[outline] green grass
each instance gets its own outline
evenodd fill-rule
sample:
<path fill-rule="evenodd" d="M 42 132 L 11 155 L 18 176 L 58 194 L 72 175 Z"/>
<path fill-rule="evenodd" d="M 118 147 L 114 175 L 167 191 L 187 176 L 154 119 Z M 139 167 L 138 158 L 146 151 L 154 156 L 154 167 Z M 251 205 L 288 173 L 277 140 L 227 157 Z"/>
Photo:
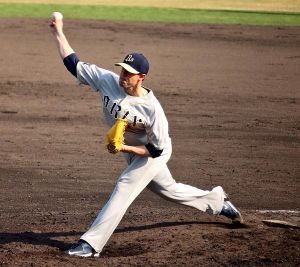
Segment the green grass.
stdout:
<path fill-rule="evenodd" d="M 166 8 L 157 8 L 109 6 L 69 5 L 35 4 L 0 4 L 0 17 L 23 18 L 48 18 L 53 11 L 59 11 L 63 13 L 65 19 L 86 19 L 109 20 L 140 21 L 166 22 L 183 23 L 196 23 L 219 24 L 235 24 L 258 25 L 298 26 L 300 26 L 300 13 L 263 12 L 247 11 L 232 11 L 210 10 L 188 9 Z"/>

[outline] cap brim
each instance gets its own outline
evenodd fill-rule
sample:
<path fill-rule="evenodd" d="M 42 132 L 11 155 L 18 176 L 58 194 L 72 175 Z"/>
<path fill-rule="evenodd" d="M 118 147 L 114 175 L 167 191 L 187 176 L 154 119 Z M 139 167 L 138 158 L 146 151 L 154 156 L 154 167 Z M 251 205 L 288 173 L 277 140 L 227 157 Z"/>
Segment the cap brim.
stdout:
<path fill-rule="evenodd" d="M 115 63 L 116 66 L 120 66 L 129 72 L 133 74 L 139 74 L 139 72 L 137 71 L 129 65 L 125 63 Z"/>

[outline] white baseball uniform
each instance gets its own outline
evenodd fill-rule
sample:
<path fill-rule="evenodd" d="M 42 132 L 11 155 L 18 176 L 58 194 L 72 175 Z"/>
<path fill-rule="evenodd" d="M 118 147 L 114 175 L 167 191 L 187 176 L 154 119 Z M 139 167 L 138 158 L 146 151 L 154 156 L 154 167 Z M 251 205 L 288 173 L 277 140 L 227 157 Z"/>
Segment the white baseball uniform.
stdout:
<path fill-rule="evenodd" d="M 102 100 L 103 110 L 107 124 L 112 127 L 118 118 L 126 118 L 129 123 L 129 127 L 126 131 L 125 136 L 125 144 L 130 145 L 145 145 L 150 143 L 157 149 L 163 151 L 159 157 L 143 157 L 127 153 L 123 153 L 126 159 L 128 166 L 119 177 L 115 188 L 108 201 L 101 210 L 88 231 L 82 235 L 81 239 L 89 243 L 97 252 L 101 252 L 103 248 L 122 218 L 129 206 L 142 191 L 146 187 L 161 196 L 171 201 L 193 207 L 199 210 L 213 214 L 219 214 L 222 208 L 224 202 L 225 194 L 221 186 L 213 188 L 212 191 L 204 191 L 194 187 L 176 182 L 173 178 L 167 166 L 167 164 L 172 152 L 171 140 L 168 131 L 168 122 L 164 112 L 159 102 L 150 89 L 146 95 L 139 97 L 128 95 L 119 84 L 119 76 L 112 72 L 80 61 L 77 65 L 77 77 L 80 82 L 90 86 L 95 90 L 99 92 Z"/>

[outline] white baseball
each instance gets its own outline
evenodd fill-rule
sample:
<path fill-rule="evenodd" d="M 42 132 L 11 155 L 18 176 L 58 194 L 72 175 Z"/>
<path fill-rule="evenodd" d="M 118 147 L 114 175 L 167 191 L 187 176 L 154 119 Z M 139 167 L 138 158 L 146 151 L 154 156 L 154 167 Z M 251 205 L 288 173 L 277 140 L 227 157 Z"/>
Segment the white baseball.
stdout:
<path fill-rule="evenodd" d="M 63 18 L 63 17 L 62 13 L 58 12 L 53 12 L 52 14 L 52 18 L 55 18 L 57 20 L 62 20 Z"/>

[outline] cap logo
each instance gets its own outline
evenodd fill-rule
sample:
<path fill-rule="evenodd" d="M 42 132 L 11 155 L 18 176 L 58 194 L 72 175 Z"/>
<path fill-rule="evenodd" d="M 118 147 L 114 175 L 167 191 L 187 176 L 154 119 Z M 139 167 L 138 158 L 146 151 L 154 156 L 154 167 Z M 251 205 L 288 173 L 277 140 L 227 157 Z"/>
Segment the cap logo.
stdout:
<path fill-rule="evenodd" d="M 134 61 L 134 57 L 130 54 L 131 55 L 128 55 L 126 59 L 123 61 L 128 62 L 133 62 Z"/>

